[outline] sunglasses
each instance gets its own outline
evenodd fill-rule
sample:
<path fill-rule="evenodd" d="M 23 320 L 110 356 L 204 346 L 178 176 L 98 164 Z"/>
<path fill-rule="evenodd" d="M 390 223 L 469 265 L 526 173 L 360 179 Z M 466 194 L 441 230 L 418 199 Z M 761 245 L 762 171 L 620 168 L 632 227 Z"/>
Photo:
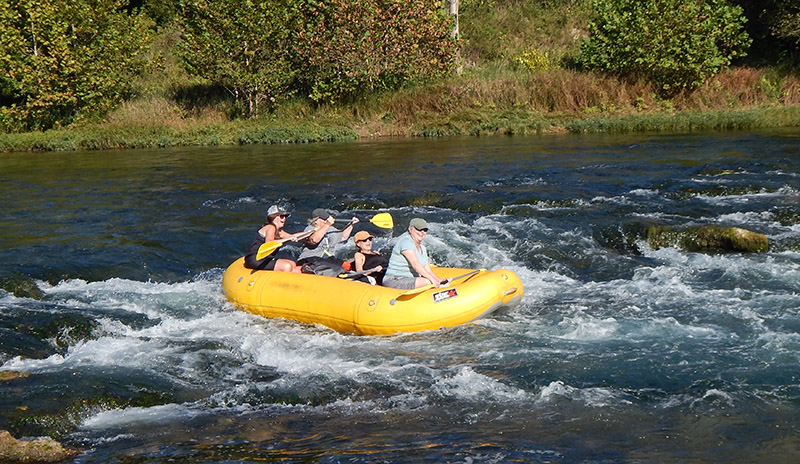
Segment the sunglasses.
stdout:
<path fill-rule="evenodd" d="M 420 229 L 415 227 L 415 229 L 421 232 L 425 232 L 426 233 L 428 232 L 428 228 L 424 228 Z"/>
<path fill-rule="evenodd" d="M 372 241 L 373 239 L 374 238 L 370 237 L 365 239 L 359 240 L 359 244 L 361 242 Z"/>
<path fill-rule="evenodd" d="M 281 214 L 277 216 L 282 217 L 280 218 L 285 219 L 289 217 L 291 215 L 287 214 Z"/>

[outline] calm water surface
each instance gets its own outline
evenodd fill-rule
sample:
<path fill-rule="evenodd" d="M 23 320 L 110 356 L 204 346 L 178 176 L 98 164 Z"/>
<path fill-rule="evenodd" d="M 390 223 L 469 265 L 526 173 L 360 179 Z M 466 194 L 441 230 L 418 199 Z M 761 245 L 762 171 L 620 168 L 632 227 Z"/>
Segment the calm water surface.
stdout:
<path fill-rule="evenodd" d="M 18 371 L 28 376 L 0 382 L 0 427 L 18 436 L 52 436 L 81 451 L 74 463 L 385 462 L 546 462 L 550 463 L 799 462 L 800 453 L 800 129 L 773 132 L 678 135 L 502 137 L 431 140 L 395 140 L 329 144 L 0 155 L 0 371 Z M 395 230 L 368 229 L 377 235 L 376 246 L 387 252 L 411 216 L 425 216 L 431 225 L 427 245 L 438 265 L 513 269 L 523 280 L 527 294 L 519 307 L 452 330 L 381 337 L 358 337 L 289 321 L 264 319 L 238 311 L 225 301 L 220 284 L 224 268 L 242 253 L 271 203 L 280 201 L 294 212 L 286 229 L 300 231 L 311 209 L 324 205 L 345 217 L 388 211 L 395 217 Z M 671 249 L 651 250 L 645 239 L 647 225 L 684 227 L 710 224 L 744 227 L 769 236 L 769 253 L 705 255 Z M 342 257 L 353 253 L 349 244 L 338 249 Z"/>

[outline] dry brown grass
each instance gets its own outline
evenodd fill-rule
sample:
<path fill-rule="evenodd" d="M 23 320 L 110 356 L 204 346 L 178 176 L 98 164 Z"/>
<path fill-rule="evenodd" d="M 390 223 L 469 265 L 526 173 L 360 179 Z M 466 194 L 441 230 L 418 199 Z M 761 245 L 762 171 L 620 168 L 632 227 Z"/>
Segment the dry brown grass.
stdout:
<path fill-rule="evenodd" d="M 172 129 L 178 131 L 185 130 L 195 126 L 227 122 L 229 118 L 222 112 L 209 107 L 188 117 L 173 100 L 162 97 L 151 97 L 126 102 L 107 116 L 105 125 L 110 128 L 153 129 Z"/>
<path fill-rule="evenodd" d="M 579 114 L 589 112 L 626 113 L 653 106 L 652 91 L 649 85 L 641 82 L 629 83 L 595 73 L 582 73 L 561 69 L 533 74 L 526 85 L 529 92 L 528 102 L 540 112 Z"/>
<path fill-rule="evenodd" d="M 800 104 L 800 82 L 795 76 L 779 76 L 770 70 L 742 67 L 727 69 L 709 80 L 696 90 L 690 93 L 685 93 L 675 98 L 675 107 L 684 110 L 704 110 L 749 107 L 778 104 L 783 105 L 795 105 Z"/>
<path fill-rule="evenodd" d="M 465 112 L 523 109 L 542 114 L 575 116 L 595 112 L 611 113 L 616 114 L 643 111 L 658 105 L 648 84 L 640 82 L 628 83 L 597 74 L 583 73 L 562 69 L 553 69 L 534 73 L 510 72 L 488 78 L 484 76 L 468 76 L 435 85 L 397 93 L 383 103 L 397 123 L 410 124 L 422 114 L 432 114 L 447 115 Z"/>
<path fill-rule="evenodd" d="M 698 111 L 744 109 L 773 105 L 800 105 L 800 81 L 794 77 L 763 70 L 748 68 L 734 68 L 723 72 L 694 91 L 681 94 L 670 100 L 660 99 L 650 84 L 642 81 L 631 82 L 596 73 L 580 72 L 557 68 L 533 73 L 508 70 L 490 76 L 473 74 L 433 85 L 398 92 L 384 99 L 379 107 L 391 116 L 395 125 L 410 126 L 421 117 L 445 117 L 459 114 L 479 118 L 482 114 L 521 109 L 548 117 L 582 117 L 596 115 L 622 116 L 631 114 L 670 113 L 677 111 Z"/>
<path fill-rule="evenodd" d="M 117 127 L 143 129 L 154 127 L 165 127 L 180 130 L 185 129 L 186 124 L 182 117 L 181 111 L 176 104 L 163 96 L 126 102 L 108 115 L 106 121 L 108 126 L 112 128 Z"/>
<path fill-rule="evenodd" d="M 580 72 L 561 68 L 532 72 L 502 67 L 493 69 L 469 73 L 445 81 L 390 93 L 346 106 L 315 106 L 301 99 L 294 100 L 279 108 L 271 118 L 286 123 L 312 122 L 326 126 L 350 127 L 363 137 L 384 136 L 401 136 L 418 133 L 421 127 L 433 128 L 434 133 L 461 133 L 529 130 L 542 125 L 536 122 L 601 117 L 623 117 L 631 115 L 662 115 L 678 112 L 739 110 L 767 106 L 800 105 L 800 80 L 774 71 L 748 68 L 736 68 L 724 71 L 693 92 L 681 94 L 670 100 L 659 99 L 651 85 L 642 81 L 631 82 L 597 73 Z M 219 102 L 190 108 L 166 97 L 153 97 L 128 102 L 108 116 L 105 126 L 112 130 L 132 130 L 188 132 L 212 125 L 223 126 L 231 122 L 225 112 L 225 103 Z"/>

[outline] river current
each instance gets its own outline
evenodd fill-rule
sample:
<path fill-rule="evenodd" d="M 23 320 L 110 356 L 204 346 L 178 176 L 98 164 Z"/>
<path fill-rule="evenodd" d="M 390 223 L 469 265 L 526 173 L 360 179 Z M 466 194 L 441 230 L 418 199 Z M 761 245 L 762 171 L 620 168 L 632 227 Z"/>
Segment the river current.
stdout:
<path fill-rule="evenodd" d="M 540 462 L 545 463 L 800 462 L 800 129 L 778 131 L 669 135 L 647 134 L 390 140 L 279 146 L 208 147 L 96 152 L 0 154 L 0 371 L 14 371 L 16 379 L 0 380 L 0 427 L 19 437 L 51 436 L 79 451 L 73 463 L 229 463 L 233 462 L 412 463 Z M 424 333 L 361 337 L 285 320 L 261 318 L 235 309 L 222 294 L 221 279 L 225 267 L 244 252 L 269 206 L 276 201 L 292 210 L 286 230 L 300 231 L 313 208 L 326 207 L 343 217 L 357 216 L 376 237 L 375 246 L 386 254 L 411 217 L 424 216 L 431 226 L 426 242 L 434 262 L 441 265 L 511 269 L 522 278 L 526 294 L 520 306 L 460 327 Z M 682 228 L 704 225 L 739 226 L 768 236 L 771 251 L 759 254 L 707 254 L 649 247 L 645 233 L 650 224 Z M 365 220 L 378 212 L 391 212 L 396 226 L 390 231 L 374 228 Z M 342 257 L 353 255 L 351 243 L 337 250 Z"/>

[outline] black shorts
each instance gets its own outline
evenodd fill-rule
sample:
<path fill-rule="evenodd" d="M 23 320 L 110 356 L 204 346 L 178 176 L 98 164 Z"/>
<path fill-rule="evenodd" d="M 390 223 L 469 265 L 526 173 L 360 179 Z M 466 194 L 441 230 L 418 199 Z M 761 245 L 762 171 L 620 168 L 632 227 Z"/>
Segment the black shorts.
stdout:
<path fill-rule="evenodd" d="M 269 256 L 259 261 L 255 259 L 255 255 L 246 255 L 244 262 L 244 267 L 248 269 L 261 270 L 274 270 L 276 263 L 279 258 L 274 256 Z"/>

